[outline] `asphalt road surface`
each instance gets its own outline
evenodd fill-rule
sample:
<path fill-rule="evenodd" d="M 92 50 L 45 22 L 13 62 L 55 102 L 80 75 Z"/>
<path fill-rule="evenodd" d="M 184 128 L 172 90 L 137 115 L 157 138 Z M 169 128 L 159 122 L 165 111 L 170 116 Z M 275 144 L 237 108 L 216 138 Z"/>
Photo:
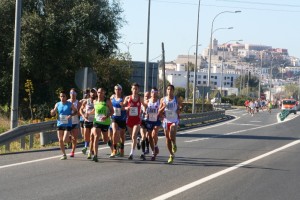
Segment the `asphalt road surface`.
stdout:
<path fill-rule="evenodd" d="M 0 200 L 58 200 L 62 199 L 81 200 L 108 199 L 112 200 L 137 199 L 141 200 L 145 199 L 208 200 L 300 200 L 300 142 L 299 138 L 300 122 L 299 114 L 292 114 L 283 122 L 278 122 L 278 110 L 273 110 L 271 114 L 264 112 L 259 112 L 252 117 L 242 109 L 226 111 L 227 115 L 236 116 L 233 120 L 183 131 L 177 132 L 177 143 L 178 149 L 173 165 L 167 164 L 168 156 L 164 136 L 159 137 L 160 153 L 155 161 L 151 161 L 148 155 L 146 162 L 139 159 L 140 151 L 136 151 L 134 160 L 130 161 L 126 158 L 130 150 L 130 141 L 127 141 L 125 148 L 126 157 L 109 159 L 109 148 L 105 145 L 99 145 L 99 162 L 97 163 L 86 159 L 86 155 L 81 154 L 81 148 L 78 148 L 74 158 L 69 158 L 64 161 L 60 161 L 61 152 L 57 150 L 0 155 Z"/>

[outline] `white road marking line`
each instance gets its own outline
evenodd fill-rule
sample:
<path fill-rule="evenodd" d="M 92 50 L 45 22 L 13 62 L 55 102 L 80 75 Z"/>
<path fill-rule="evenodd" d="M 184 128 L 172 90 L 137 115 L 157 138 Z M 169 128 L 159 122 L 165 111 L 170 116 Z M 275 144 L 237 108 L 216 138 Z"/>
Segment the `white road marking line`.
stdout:
<path fill-rule="evenodd" d="M 218 177 L 226 174 L 239 168 L 264 158 L 271 155 L 288 148 L 298 144 L 300 143 L 300 140 L 297 140 L 278 148 L 266 153 L 251 159 L 238 164 L 228 168 L 220 171 L 216 173 L 210 175 L 188 184 L 174 190 L 162 195 L 152 199 L 153 200 L 162 200 L 167 199 L 183 192 L 197 186 L 209 181 Z"/>
<path fill-rule="evenodd" d="M 0 169 L 8 168 L 10 167 L 23 165 L 27 164 L 34 163 L 38 162 L 43 161 L 54 159 L 60 158 L 63 155 L 57 155 L 59 156 L 55 156 L 39 159 L 28 161 L 17 163 L 6 165 L 0 166 Z M 101 150 L 111 148 L 109 147 L 101 147 L 103 148 L 98 148 L 98 150 Z M 75 154 L 82 154 L 81 150 L 80 152 L 75 152 Z M 123 144 L 125 145 L 132 144 L 130 143 L 125 143 L 127 144 Z"/>
<path fill-rule="evenodd" d="M 261 125 L 251 124 L 244 124 L 234 123 L 230 123 L 228 124 L 235 125 L 241 125 L 254 126 L 259 126 Z"/>
<path fill-rule="evenodd" d="M 215 138 L 220 137 L 226 135 L 230 135 L 243 132 L 251 130 L 253 130 L 267 127 L 278 124 L 279 123 L 272 123 L 274 124 L 263 125 L 265 126 L 260 126 L 252 128 L 246 129 L 241 130 L 227 133 L 225 133 L 221 135 L 209 137 L 210 138 Z M 202 139 L 201 137 L 200 139 L 188 140 L 183 142 L 188 142 L 186 143 L 201 141 Z"/>

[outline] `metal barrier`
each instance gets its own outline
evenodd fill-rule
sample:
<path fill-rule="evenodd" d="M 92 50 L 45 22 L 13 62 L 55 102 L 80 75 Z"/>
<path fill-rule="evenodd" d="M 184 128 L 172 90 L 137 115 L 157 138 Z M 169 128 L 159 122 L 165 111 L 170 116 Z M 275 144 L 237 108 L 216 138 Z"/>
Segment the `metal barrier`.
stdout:
<path fill-rule="evenodd" d="M 290 111 L 285 109 L 284 111 L 283 109 L 279 115 L 280 120 L 283 121 L 290 113 Z"/>
<path fill-rule="evenodd" d="M 201 123 L 213 120 L 220 119 L 225 117 L 225 110 L 220 110 L 218 111 L 214 111 L 201 113 L 193 114 L 181 114 L 180 117 L 180 121 L 179 126 L 182 127 L 189 125 L 192 125 L 197 123 Z"/>
<path fill-rule="evenodd" d="M 213 108 L 217 110 L 218 109 L 223 109 L 228 110 L 226 109 L 231 109 L 231 104 L 227 103 L 214 103 L 213 106 Z"/>
<path fill-rule="evenodd" d="M 4 133 L 0 134 L 0 147 L 4 145 L 5 147 L 5 151 L 10 151 L 10 147 L 11 143 L 16 141 L 20 141 L 20 145 L 21 149 L 25 149 L 26 142 L 27 143 L 30 150 L 33 146 L 34 137 L 38 134 L 37 138 L 39 138 L 41 146 L 57 141 L 56 130 L 56 121 L 50 121 L 44 122 L 39 123 L 20 126 Z M 217 111 L 207 112 L 202 113 L 192 114 L 180 114 L 180 127 L 190 126 L 201 123 L 209 121 L 221 119 L 226 117 L 225 110 L 221 110 Z M 29 142 L 27 138 L 25 141 L 26 136 L 29 136 Z"/>
<path fill-rule="evenodd" d="M 5 146 L 5 150 L 8 151 L 10 150 L 10 144 L 15 141 L 20 140 L 20 145 L 21 149 L 25 149 L 26 142 L 25 137 L 29 135 L 29 148 L 33 148 L 33 143 L 34 137 L 35 135 L 45 131 L 54 131 L 56 127 L 56 121 L 47 121 L 49 122 L 44 122 L 20 126 L 8 131 L 1 134 L 0 135 L 0 146 L 4 145 Z"/>

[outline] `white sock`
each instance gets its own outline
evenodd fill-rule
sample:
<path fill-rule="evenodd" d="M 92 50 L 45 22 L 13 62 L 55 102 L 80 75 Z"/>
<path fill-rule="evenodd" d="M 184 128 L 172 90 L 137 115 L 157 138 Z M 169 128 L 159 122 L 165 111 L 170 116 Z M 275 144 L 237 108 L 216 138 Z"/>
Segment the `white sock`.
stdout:
<path fill-rule="evenodd" d="M 134 149 L 131 149 L 130 155 L 134 155 Z"/>

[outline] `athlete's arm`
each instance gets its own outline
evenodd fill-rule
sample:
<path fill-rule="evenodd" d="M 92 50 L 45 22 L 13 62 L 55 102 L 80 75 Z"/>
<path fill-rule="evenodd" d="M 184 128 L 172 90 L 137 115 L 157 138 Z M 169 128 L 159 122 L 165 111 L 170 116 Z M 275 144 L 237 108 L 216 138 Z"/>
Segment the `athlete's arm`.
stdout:
<path fill-rule="evenodd" d="M 80 116 L 81 114 L 80 115 L 80 110 L 82 103 L 81 101 L 78 101 L 77 108 L 77 115 Z"/>
<path fill-rule="evenodd" d="M 85 117 L 84 109 L 86 105 L 87 101 L 85 100 L 84 100 L 80 108 L 79 112 L 82 117 L 86 120 L 88 119 Z"/>
<path fill-rule="evenodd" d="M 140 97 L 140 100 L 143 106 L 146 108 L 148 107 L 148 100 L 147 100 L 142 97 Z"/>
<path fill-rule="evenodd" d="M 55 116 L 56 114 L 57 106 L 57 102 L 54 107 L 50 112 L 51 116 Z"/>
<path fill-rule="evenodd" d="M 111 117 L 114 113 L 114 108 L 113 110 L 112 102 L 108 100 L 107 99 L 107 104 L 109 111 L 109 113 L 107 117 Z"/>
<path fill-rule="evenodd" d="M 178 101 L 177 105 L 178 104 L 177 114 L 179 115 L 182 109 L 182 100 L 180 98 L 176 98 L 178 99 L 177 103 Z"/>
<path fill-rule="evenodd" d="M 126 111 L 127 110 L 129 109 L 128 104 L 128 102 L 130 98 L 130 96 L 126 96 L 123 103 L 122 107 L 124 107 Z"/>
<path fill-rule="evenodd" d="M 163 113 L 164 109 L 165 111 L 166 106 L 164 102 L 164 98 L 161 98 L 160 102 L 160 106 L 158 111 L 159 113 Z"/>
<path fill-rule="evenodd" d="M 72 116 L 76 116 L 78 111 L 76 107 L 72 104 L 71 106 L 71 110 L 74 112 L 69 116 L 68 115 L 68 119 L 72 117 Z"/>

